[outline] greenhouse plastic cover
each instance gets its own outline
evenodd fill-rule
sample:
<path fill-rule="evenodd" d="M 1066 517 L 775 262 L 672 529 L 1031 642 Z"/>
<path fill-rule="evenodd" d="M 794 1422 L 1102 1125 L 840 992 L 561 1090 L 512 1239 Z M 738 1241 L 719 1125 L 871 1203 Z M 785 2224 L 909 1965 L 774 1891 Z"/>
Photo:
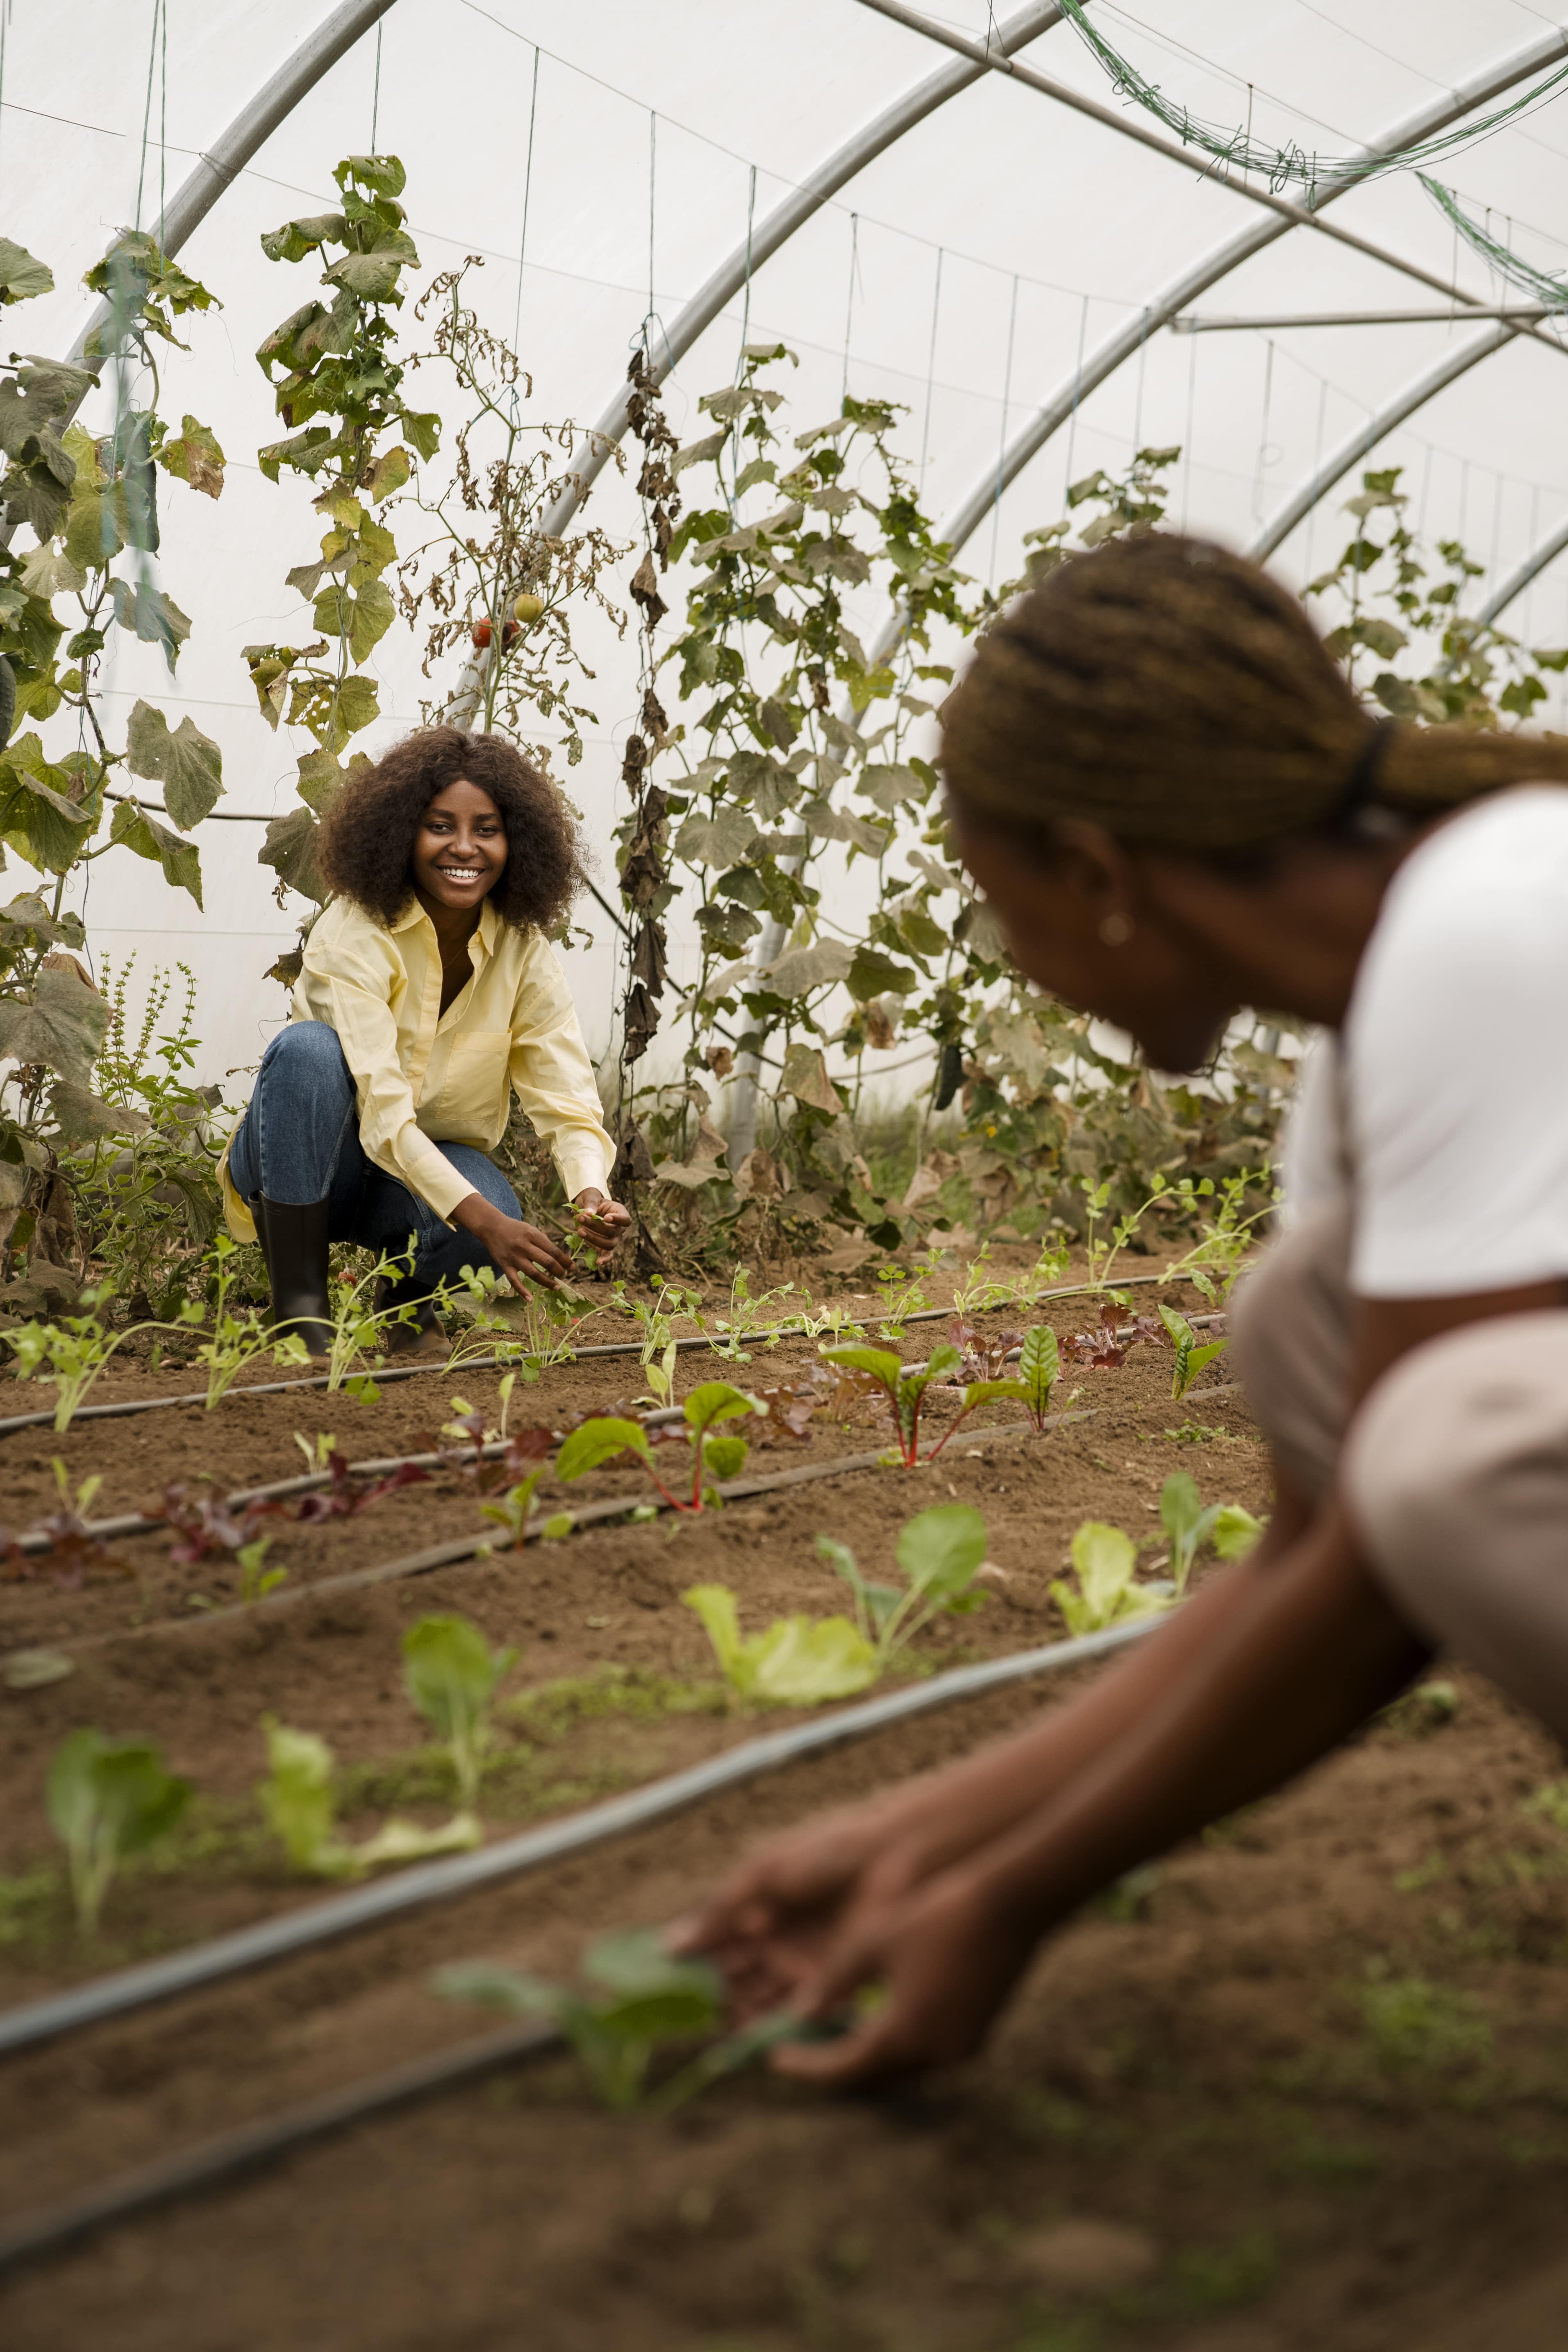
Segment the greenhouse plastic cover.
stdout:
<path fill-rule="evenodd" d="M 194 719 L 223 749 L 226 810 L 277 814 L 293 805 L 298 740 L 262 724 L 239 653 L 246 643 L 309 635 L 309 615 L 284 580 L 320 536 L 305 481 L 264 479 L 254 453 L 279 431 L 255 347 L 315 289 L 315 268 L 268 262 L 261 234 L 335 202 L 333 163 L 371 149 L 401 156 L 423 279 L 476 255 L 468 287 L 484 319 L 520 348 L 540 421 L 592 423 L 615 401 L 634 348 L 676 359 L 666 404 L 679 440 L 698 436 L 700 395 L 732 379 L 742 336 L 788 344 L 790 419 L 806 425 L 836 413 L 846 389 L 905 404 L 902 444 L 933 516 L 975 518 L 958 561 L 982 581 L 1016 575 L 1024 531 L 1059 519 L 1068 480 L 1124 467 L 1135 446 L 1180 444 L 1172 518 L 1247 548 L 1324 462 L 1479 331 L 1464 319 L 1178 334 L 1163 321 L 1172 289 L 1264 213 L 1197 151 L 1175 162 L 1004 74 L 981 68 L 818 204 L 799 192 L 880 116 L 963 58 L 862 0 L 666 0 L 552 8 L 525 0 L 395 0 L 285 117 L 190 236 L 179 257 L 220 299 L 163 364 L 162 413 L 209 424 L 230 457 L 223 499 L 166 497 L 159 577 L 195 624 L 172 679 L 155 650 L 115 631 L 102 677 L 116 729 L 138 694 Z M 5 0 L 0 227 L 53 268 L 58 291 L 7 314 L 14 341 L 63 358 L 94 307 L 79 281 L 125 225 L 153 227 L 200 158 L 335 10 L 310 0 Z M 1568 30 L 1519 0 L 1173 1 L 1136 13 L 1092 0 L 1101 36 L 1195 116 L 1333 156 L 1354 152 L 1509 59 L 1534 57 L 1516 97 L 1568 58 Z M 1357 458 L 1403 469 L 1412 519 L 1429 538 L 1459 535 L 1495 581 L 1568 518 L 1563 373 L 1552 333 L 1508 334 Z M 71 877 L 97 962 L 188 963 L 196 977 L 204 1076 L 249 1068 L 287 1008 L 265 968 L 293 940 L 303 901 L 277 906 L 255 825 L 209 820 L 199 828 L 206 911 L 121 852 Z M 1209 317 L 1445 308 L 1429 286 L 1319 232 L 1288 227 L 1186 307 Z M 1568 251 L 1548 230 L 1568 167 L 1568 101 L 1554 93 L 1436 167 L 1493 237 L 1551 275 Z M 1393 171 L 1340 196 L 1332 221 L 1487 304 L 1521 299 L 1459 241 L 1412 171 Z M 584 761 L 566 773 L 608 896 L 621 750 L 640 695 L 635 641 L 599 623 L 581 631 L 595 676 Z M 374 751 L 447 700 L 458 663 L 423 677 L 413 633 L 395 626 L 372 656 L 384 716 L 362 744 Z M 1016 55 L 1139 129 L 1169 135 L 1112 86 L 1071 25 L 1056 21 Z M 588 901 L 568 963 L 595 1050 L 610 1041 L 616 983 L 611 921 Z M 1340 552 L 1359 462 L 1286 534 L 1272 561 L 1295 585 Z M 793 199 L 801 223 L 678 354 L 682 314 L 700 289 Z M 1508 618 L 1533 644 L 1568 643 L 1568 562 L 1546 569 Z M 585 513 L 638 558 L 634 474 L 605 469 Z M 1026 12 L 948 0 L 941 26 L 995 44 Z M 1008 451 L 1051 404 L 1068 413 L 1015 474 Z M 1128 356 L 1099 383 L 1090 362 L 1118 335 Z M 431 369 L 416 394 L 460 422 Z M 678 908 L 669 919 L 676 977 L 690 963 Z M 871 598 L 856 620 L 870 642 L 889 617 Z"/>

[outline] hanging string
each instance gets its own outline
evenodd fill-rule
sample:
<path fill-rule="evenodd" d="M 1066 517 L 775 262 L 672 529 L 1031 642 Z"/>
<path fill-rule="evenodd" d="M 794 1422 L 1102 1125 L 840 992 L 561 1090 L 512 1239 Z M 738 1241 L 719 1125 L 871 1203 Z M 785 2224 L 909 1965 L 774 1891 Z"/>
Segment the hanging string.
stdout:
<path fill-rule="evenodd" d="M 999 528 L 1000 502 L 1003 489 L 1011 385 L 1014 360 L 1018 295 L 1018 277 L 1013 276 L 1005 375 L 1005 384 L 994 496 L 992 539 L 988 583 L 994 586 Z"/>
<path fill-rule="evenodd" d="M 1189 527 L 1190 495 L 1195 411 L 1195 379 L 1198 347 L 1201 338 L 1194 334 L 1190 337 L 1189 373 L 1185 438 L 1184 444 L 1182 530 L 1184 534 Z"/>
<path fill-rule="evenodd" d="M 1150 309 L 1146 306 L 1143 312 L 1139 349 L 1139 360 L 1135 395 L 1133 446 L 1134 461 L 1142 444 L 1142 420 L 1143 405 L 1148 334 L 1150 322 Z"/>
<path fill-rule="evenodd" d="M 1078 351 L 1067 450 L 1064 507 L 1073 481 L 1073 467 L 1076 435 L 1083 372 L 1089 297 L 1086 294 L 1082 299 Z"/>
<path fill-rule="evenodd" d="M 940 307 L 943 248 L 939 246 L 937 250 L 930 342 L 928 355 L 928 367 L 919 480 L 920 490 L 922 497 L 927 464 L 934 379 L 934 369 Z"/>
<path fill-rule="evenodd" d="M 1255 469 L 1253 491 L 1253 512 L 1255 520 L 1261 522 L 1263 519 L 1264 476 L 1267 469 L 1268 434 L 1270 418 L 1275 349 L 1273 338 L 1267 341 L 1267 352 L 1260 434 Z"/>
<path fill-rule="evenodd" d="M 0 136 L 3 136 L 4 116 L 3 112 L 5 58 L 6 36 L 11 8 L 11 0 L 0 0 Z"/>
<path fill-rule="evenodd" d="M 737 359 L 736 376 L 737 382 L 742 365 L 749 336 L 749 320 L 752 286 L 752 244 L 757 173 L 755 163 L 750 165 L 747 214 L 742 317 L 740 352 Z"/>
<path fill-rule="evenodd" d="M 858 260 L 858 213 L 852 212 L 850 216 L 851 238 L 849 274 L 843 361 L 842 398 L 847 399 L 850 341 Z"/>
<path fill-rule="evenodd" d="M 1498 559 L 1500 538 L 1503 490 L 1503 477 L 1500 469 L 1496 475 L 1491 546 L 1488 570 L 1489 577 L 1496 584 Z"/>
<path fill-rule="evenodd" d="M 531 182 L 531 171 L 541 51 L 535 45 L 531 82 L 519 257 L 516 301 L 514 311 L 513 351 L 517 350 L 521 331 L 521 314 Z"/>
<path fill-rule="evenodd" d="M 649 118 L 648 291 L 647 324 L 651 324 L 656 313 L 655 279 L 657 160 L 657 113 L 650 110 Z"/>
<path fill-rule="evenodd" d="M 1506 245 L 1492 237 L 1489 228 L 1490 207 L 1483 222 L 1478 222 L 1464 212 L 1454 191 L 1424 174 L 1417 174 L 1429 197 L 1451 222 L 1457 237 L 1461 237 L 1496 277 L 1552 310 L 1568 310 L 1568 283 L 1562 275 L 1539 270 L 1511 252 L 1511 240 Z"/>
<path fill-rule="evenodd" d="M 153 0 L 153 5 L 134 217 L 134 226 L 139 230 L 142 225 L 146 164 L 149 142 L 153 81 L 158 54 L 158 39 L 162 13 L 162 0 Z"/>
<path fill-rule="evenodd" d="M 376 30 L 372 123 L 370 151 L 374 154 L 378 152 L 377 143 L 379 111 L 379 89 L 381 75 L 384 24 L 378 20 Z"/>
<path fill-rule="evenodd" d="M 1321 472 L 1326 417 L 1326 406 L 1329 386 L 1324 379 L 1321 383 L 1313 460 L 1312 479 L 1316 481 Z M 1309 509 L 1305 567 L 1308 579 L 1312 578 L 1312 555 L 1320 502 L 1315 499 Z"/>
<path fill-rule="evenodd" d="M 162 0 L 160 40 L 160 110 L 158 247 L 163 250 L 166 208 L 167 120 L 167 51 L 168 0 Z"/>

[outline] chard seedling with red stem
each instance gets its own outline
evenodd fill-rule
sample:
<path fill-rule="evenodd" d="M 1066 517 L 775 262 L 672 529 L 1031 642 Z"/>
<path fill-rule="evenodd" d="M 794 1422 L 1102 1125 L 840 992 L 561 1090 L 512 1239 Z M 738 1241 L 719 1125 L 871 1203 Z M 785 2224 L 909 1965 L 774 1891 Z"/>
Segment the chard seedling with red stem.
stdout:
<path fill-rule="evenodd" d="M 869 1396 L 878 1400 L 890 1414 L 903 1466 L 913 1467 L 919 1460 L 920 1423 L 924 1397 L 931 1384 L 956 1370 L 961 1362 L 960 1349 L 949 1344 L 939 1347 L 922 1367 L 907 1371 L 900 1358 L 890 1351 L 856 1346 L 822 1349 L 823 1360 L 841 1370 L 843 1389 L 850 1398 Z"/>
<path fill-rule="evenodd" d="M 697 1512 L 718 1500 L 714 1485 L 738 1475 L 749 1454 L 746 1441 L 732 1434 L 714 1436 L 708 1433 L 721 1423 L 752 1415 L 759 1410 L 754 1399 L 722 1381 L 700 1384 L 683 1402 L 686 1429 L 657 1433 L 665 1443 L 687 1443 L 691 1454 L 691 1486 L 687 1496 L 677 1496 L 658 1475 L 649 1434 L 633 1420 L 603 1415 L 586 1420 L 563 1441 L 556 1463 L 556 1475 L 567 1483 L 626 1452 L 640 1460 L 666 1502 L 679 1512 Z"/>

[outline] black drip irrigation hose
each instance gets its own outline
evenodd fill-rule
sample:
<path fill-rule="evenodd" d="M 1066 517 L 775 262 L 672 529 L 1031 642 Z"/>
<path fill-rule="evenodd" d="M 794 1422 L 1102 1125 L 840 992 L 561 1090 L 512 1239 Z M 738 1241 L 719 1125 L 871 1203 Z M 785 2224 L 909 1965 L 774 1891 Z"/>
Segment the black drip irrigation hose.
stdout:
<path fill-rule="evenodd" d="M 507 1881 L 678 1813 L 722 1791 L 900 1723 L 1024 1680 L 1094 1660 L 1142 1636 L 1164 1619 L 1150 1615 L 1088 1635 L 981 1663 L 742 1744 L 714 1758 L 553 1822 L 472 1852 L 436 1860 L 174 1954 L 0 2012 L 0 2055 L 11 2055 L 368 1928 L 430 1905 L 451 1901 L 499 1882 Z"/>
<path fill-rule="evenodd" d="M 504 1356 L 474 1356 L 454 1364 L 426 1359 L 416 1364 L 370 1367 L 344 1378 L 373 1377 L 377 1386 L 435 1372 L 454 1375 L 479 1370 L 507 1369 L 529 1352 L 520 1345 Z M 1106 1294 L 1108 1290 L 1188 1278 L 1184 1276 L 1142 1275 L 1125 1277 L 1111 1285 L 1081 1284 L 1040 1292 L 1030 1302 L 1003 1301 L 972 1310 L 977 1314 L 1029 1309 L 1054 1298 Z M 204 1391 L 175 1396 L 81 1405 L 71 1417 L 70 1426 L 86 1420 L 129 1416 L 152 1411 L 208 1404 Z M 277 1381 L 231 1385 L 220 1401 L 330 1387 L 333 1375 L 322 1374 Z M 571 1349 L 562 1361 L 643 1354 L 643 1341 L 590 1343 Z M 53 1409 L 0 1418 L 0 1435 L 54 1423 Z M 741 1343 L 809 1336 L 793 1322 L 745 1333 Z M 673 1342 L 679 1350 L 706 1346 L 721 1355 L 724 1342 L 702 1333 L 678 1336 Z M 951 1318 L 958 1309 L 951 1306 L 910 1311 L 898 1325 Z"/>

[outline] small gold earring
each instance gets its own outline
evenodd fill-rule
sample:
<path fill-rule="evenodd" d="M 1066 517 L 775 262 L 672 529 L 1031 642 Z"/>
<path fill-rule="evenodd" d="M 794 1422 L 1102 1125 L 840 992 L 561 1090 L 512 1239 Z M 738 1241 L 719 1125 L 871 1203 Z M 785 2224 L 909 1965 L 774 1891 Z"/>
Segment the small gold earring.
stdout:
<path fill-rule="evenodd" d="M 1135 926 L 1131 918 L 1122 911 L 1111 911 L 1102 919 L 1099 927 L 1099 934 L 1103 943 L 1112 948 L 1126 944 L 1134 934 Z"/>

